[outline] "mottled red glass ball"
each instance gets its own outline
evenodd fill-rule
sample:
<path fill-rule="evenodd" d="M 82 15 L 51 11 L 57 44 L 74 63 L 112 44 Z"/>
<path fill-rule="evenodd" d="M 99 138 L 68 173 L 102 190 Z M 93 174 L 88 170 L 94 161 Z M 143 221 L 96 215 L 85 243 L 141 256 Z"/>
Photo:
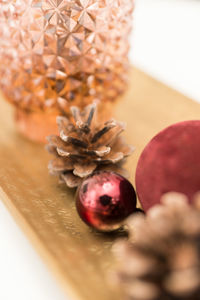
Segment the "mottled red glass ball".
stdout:
<path fill-rule="evenodd" d="M 184 122 L 178 123 L 171 126 L 162 131 L 151 140 L 144 150 L 139 160 L 136 172 L 136 188 L 139 199 L 144 210 L 146 211 L 156 204 L 160 202 L 160 199 L 163 194 L 172 191 L 186 194 L 188 197 L 190 202 L 192 202 L 194 196 L 200 189 L 200 121 L 186 121 Z"/>
<path fill-rule="evenodd" d="M 77 192 L 76 200 L 76 204 L 78 212 L 82 220 L 90 226 L 100 231 L 112 231 L 118 229 L 121 225 L 123 220 L 136 210 L 136 194 L 134 189 L 131 183 L 126 179 L 120 175 L 113 172 L 101 171 L 93 174 L 86 179 L 79 188 Z"/>

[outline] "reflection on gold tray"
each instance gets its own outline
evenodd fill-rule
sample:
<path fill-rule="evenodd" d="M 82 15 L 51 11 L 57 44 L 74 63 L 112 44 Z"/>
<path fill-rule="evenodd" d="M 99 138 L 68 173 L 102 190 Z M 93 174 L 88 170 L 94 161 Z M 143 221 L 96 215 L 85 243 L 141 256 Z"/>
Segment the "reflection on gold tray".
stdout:
<path fill-rule="evenodd" d="M 64 186 L 59 186 L 57 179 L 48 175 L 47 164 L 49 157 L 43 146 L 32 143 L 17 134 L 13 125 L 11 106 L 1 99 L 0 104 L 0 197 L 5 203 L 17 221 L 65 288 L 72 300 L 114 300 L 121 299 L 109 287 L 106 281 L 107 270 L 111 269 L 113 264 L 110 248 L 114 239 L 114 235 L 105 235 L 91 231 L 78 217 L 75 209 L 73 193 Z M 131 181 L 134 182 L 135 167 L 140 153 L 145 145 L 153 135 L 166 126 L 178 121 L 189 119 L 199 119 L 200 113 L 200 105 L 190 100 L 151 78 L 135 68 L 131 75 L 131 87 L 124 97 L 115 107 L 116 119 L 128 122 L 126 134 L 128 141 L 136 147 L 136 151 L 128 161 L 127 168 L 131 175 Z"/>

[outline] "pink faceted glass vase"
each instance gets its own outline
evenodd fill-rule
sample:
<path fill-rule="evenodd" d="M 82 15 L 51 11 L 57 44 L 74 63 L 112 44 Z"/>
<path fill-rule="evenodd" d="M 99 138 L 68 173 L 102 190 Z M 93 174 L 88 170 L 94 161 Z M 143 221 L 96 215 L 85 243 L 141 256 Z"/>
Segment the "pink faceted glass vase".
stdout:
<path fill-rule="evenodd" d="M 76 105 L 82 107 L 96 99 L 101 100 L 102 106 L 113 101 L 125 90 L 127 79 L 129 43 L 128 39 L 132 23 L 133 0 L 0 0 L 0 87 L 7 99 L 16 106 L 16 120 L 19 130 L 28 137 L 35 140 L 44 140 L 45 136 L 56 131 L 55 119 L 58 114 L 68 114 L 70 105 Z"/>

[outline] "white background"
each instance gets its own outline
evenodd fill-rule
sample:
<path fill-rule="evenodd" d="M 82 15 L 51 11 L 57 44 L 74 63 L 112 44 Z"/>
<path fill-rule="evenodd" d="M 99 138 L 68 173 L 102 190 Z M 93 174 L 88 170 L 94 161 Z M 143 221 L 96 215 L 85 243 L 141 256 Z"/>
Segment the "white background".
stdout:
<path fill-rule="evenodd" d="M 136 65 L 160 80 L 171 86 L 194 99 L 200 101 L 200 1 L 196 0 L 137 0 L 134 22 L 134 31 L 131 38 L 132 47 L 130 56 L 132 61 Z M 0 200 L 0 299 L 5 300 L 66 300 L 66 297 L 49 272 L 24 235 L 20 231 Z"/>
<path fill-rule="evenodd" d="M 136 65 L 160 80 L 190 97 L 200 102 L 200 0 L 136 0 L 136 6 L 134 22 L 135 25 L 132 38 L 132 43 L 131 58 L 135 65 Z"/>

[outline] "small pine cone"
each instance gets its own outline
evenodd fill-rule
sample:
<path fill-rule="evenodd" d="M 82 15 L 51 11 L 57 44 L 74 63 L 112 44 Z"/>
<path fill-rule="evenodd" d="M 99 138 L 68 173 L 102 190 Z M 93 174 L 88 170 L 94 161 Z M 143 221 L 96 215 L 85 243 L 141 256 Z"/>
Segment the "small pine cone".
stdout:
<path fill-rule="evenodd" d="M 61 181 L 65 182 L 69 188 L 73 188 L 78 186 L 84 178 L 90 175 L 96 170 L 107 169 L 117 171 L 121 170 L 119 163 L 133 151 L 132 147 L 126 144 L 120 134 L 124 131 L 125 127 L 124 123 L 118 122 L 112 119 L 99 125 L 97 112 L 95 103 L 88 106 L 81 112 L 78 107 L 71 107 L 71 111 L 72 115 L 71 119 L 64 117 L 58 117 L 57 120 L 60 136 L 52 135 L 47 138 L 49 142 L 46 149 L 55 156 L 54 160 L 50 161 L 49 166 L 49 170 L 51 174 L 60 176 Z"/>
<path fill-rule="evenodd" d="M 136 215 L 129 218 L 127 222 L 130 237 L 126 240 L 119 240 L 114 246 L 113 250 L 118 260 L 118 270 L 116 278 L 125 295 L 125 299 L 138 300 L 200 300 L 200 196 L 194 202 L 194 206 L 189 206 L 187 199 L 184 195 L 175 193 L 170 193 L 163 196 L 162 201 L 163 205 L 158 205 L 149 210 L 146 216 L 142 215 Z"/>

